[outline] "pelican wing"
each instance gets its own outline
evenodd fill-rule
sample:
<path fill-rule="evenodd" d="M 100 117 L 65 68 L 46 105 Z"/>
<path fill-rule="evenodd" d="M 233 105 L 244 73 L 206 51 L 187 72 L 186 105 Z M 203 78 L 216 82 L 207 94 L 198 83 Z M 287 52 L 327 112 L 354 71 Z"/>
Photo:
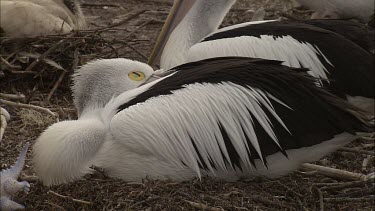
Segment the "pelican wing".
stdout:
<path fill-rule="evenodd" d="M 361 127 L 362 123 L 346 112 L 337 108 L 338 104 L 346 102 L 332 96 L 314 85 L 315 80 L 300 70 L 296 70 L 280 65 L 280 62 L 242 58 L 217 58 L 184 65 L 176 68 L 176 72 L 165 79 L 155 83 L 146 90 L 142 87 L 138 88 L 143 90 L 139 94 L 118 106 L 120 110 L 111 120 L 110 130 L 115 139 L 123 144 L 135 153 L 157 157 L 162 160 L 193 169 L 200 176 L 200 169 L 207 169 L 212 171 L 216 169 L 241 168 L 249 168 L 256 167 L 253 160 L 260 159 L 267 167 L 267 156 L 280 152 L 287 156 L 285 150 L 311 146 L 332 138 L 336 135 L 345 131 L 354 132 Z"/>
<path fill-rule="evenodd" d="M 370 34 L 366 37 L 360 36 L 365 34 L 364 32 L 352 33 L 352 35 L 343 36 L 345 30 L 342 23 L 338 21 L 336 23 L 331 21 L 332 25 L 320 23 L 317 19 L 316 21 L 298 22 L 273 21 L 250 23 L 246 23 L 221 29 L 207 37 L 199 43 L 193 46 L 189 51 L 189 56 L 188 61 L 195 61 L 203 59 L 224 56 L 240 56 L 278 60 L 283 61 L 285 65 L 293 67 L 302 67 L 310 69 L 309 74 L 322 79 L 335 79 L 326 86 L 336 94 L 342 96 L 346 95 L 357 96 L 362 96 L 373 98 L 375 93 L 373 88 L 374 84 L 373 70 L 374 68 L 373 57 L 370 53 L 353 42 L 359 39 L 367 39 Z M 354 29 L 363 30 L 359 27 L 354 26 L 350 29 Z M 361 45 L 368 45 L 361 43 L 357 43 Z"/>

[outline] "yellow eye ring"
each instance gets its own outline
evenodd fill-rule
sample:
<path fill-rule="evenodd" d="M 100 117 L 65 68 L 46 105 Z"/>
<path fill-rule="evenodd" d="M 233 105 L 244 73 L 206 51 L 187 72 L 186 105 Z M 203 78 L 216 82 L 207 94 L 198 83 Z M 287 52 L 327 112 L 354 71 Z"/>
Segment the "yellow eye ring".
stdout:
<path fill-rule="evenodd" d="M 144 80 L 145 78 L 145 76 L 143 72 L 137 71 L 133 71 L 129 73 L 128 76 L 131 80 L 138 81 Z"/>

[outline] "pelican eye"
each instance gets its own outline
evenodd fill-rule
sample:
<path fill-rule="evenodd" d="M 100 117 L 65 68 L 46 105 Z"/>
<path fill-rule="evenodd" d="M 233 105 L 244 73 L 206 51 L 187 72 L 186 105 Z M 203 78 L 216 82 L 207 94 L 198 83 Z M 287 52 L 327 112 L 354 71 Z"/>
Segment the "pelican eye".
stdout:
<path fill-rule="evenodd" d="M 139 71 L 133 71 L 128 74 L 128 75 L 130 79 L 136 81 L 140 81 L 144 79 L 145 79 L 145 77 L 144 73 L 143 73 Z"/>

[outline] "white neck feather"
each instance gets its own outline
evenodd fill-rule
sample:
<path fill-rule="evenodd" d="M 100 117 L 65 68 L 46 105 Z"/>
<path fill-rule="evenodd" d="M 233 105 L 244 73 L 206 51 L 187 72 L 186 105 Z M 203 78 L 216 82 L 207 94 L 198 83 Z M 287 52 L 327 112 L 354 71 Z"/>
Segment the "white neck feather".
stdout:
<path fill-rule="evenodd" d="M 228 11 L 235 2 L 235 0 L 197 0 L 196 2 L 181 22 L 171 34 L 162 54 L 160 65 L 162 69 L 169 69 L 187 61 L 187 53 L 190 48 L 191 47 L 209 34 L 217 30 Z"/>
<path fill-rule="evenodd" d="M 44 185 L 51 185 L 65 183 L 73 181 L 92 171 L 89 167 L 93 164 L 92 161 L 101 147 L 105 139 L 107 128 L 103 122 L 99 118 L 87 115 L 85 117 L 75 121 L 63 121 L 50 126 L 37 140 L 33 148 L 33 161 L 35 170 Z"/>

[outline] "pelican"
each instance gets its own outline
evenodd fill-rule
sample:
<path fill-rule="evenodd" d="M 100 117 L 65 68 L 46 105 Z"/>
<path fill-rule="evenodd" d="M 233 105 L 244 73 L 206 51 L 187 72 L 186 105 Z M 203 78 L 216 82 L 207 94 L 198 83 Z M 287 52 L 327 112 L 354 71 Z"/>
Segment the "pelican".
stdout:
<path fill-rule="evenodd" d="M 315 1 L 307 0 L 295 0 L 303 6 L 313 10 L 316 12 L 310 17 L 314 19 L 331 18 L 355 18 L 367 23 L 370 19 L 370 17 L 374 12 L 374 0 L 354 0 L 356 1 L 350 0 L 313 0 Z"/>
<path fill-rule="evenodd" d="M 309 74 L 320 79 L 320 84 L 326 87 L 333 93 L 346 99 L 350 102 L 372 114 L 374 113 L 374 57 L 369 51 L 373 49 L 373 30 L 362 24 L 339 20 L 322 20 L 292 21 L 274 20 L 249 22 L 218 29 L 225 15 L 236 0 L 176 0 L 156 44 L 149 60 L 149 64 L 153 65 L 160 57 L 160 68 L 169 69 L 180 64 L 210 58 L 224 56 L 240 56 L 278 60 L 282 61 L 286 66 L 310 68 Z"/>
<path fill-rule="evenodd" d="M 85 98 L 73 96 L 81 109 L 79 119 L 55 123 L 40 135 L 33 147 L 33 167 L 44 185 L 51 185 L 72 182 L 93 171 L 90 166 L 94 165 L 103 169 L 111 177 L 120 178 L 126 181 L 138 181 L 146 177 L 154 179 L 170 179 L 178 181 L 188 180 L 195 177 L 208 176 L 231 181 L 255 176 L 278 177 L 295 170 L 301 163 L 315 161 L 369 131 L 369 120 L 355 107 L 317 86 L 317 80 L 305 73 L 307 69 L 286 67 L 278 61 L 237 57 L 222 57 L 187 63 L 165 71 L 156 78 L 154 74 L 148 74 L 150 67 L 145 64 L 125 59 L 119 59 L 108 62 L 100 61 L 104 72 L 118 68 L 119 73 L 104 77 L 110 81 L 115 81 L 122 77 L 140 82 L 126 86 L 127 90 L 111 99 L 103 106 L 96 102 L 97 96 Z M 99 88 L 93 91 L 87 86 L 88 95 L 97 95 L 107 99 L 116 92 L 117 84 L 98 83 Z M 75 76 L 74 95 L 80 94 L 79 83 L 86 84 L 97 83 L 96 74 L 100 78 L 101 71 L 94 71 L 93 75 L 86 77 Z M 111 92 L 101 91 L 101 87 L 112 90 Z"/>
<path fill-rule="evenodd" d="M 1 22 L 1 29 L 6 36 L 15 37 L 34 36 L 38 35 L 59 34 L 67 33 L 73 30 L 78 30 L 86 28 L 86 23 L 79 4 L 79 0 L 0 0 L 0 6 L 1 14 L 0 18 Z"/>

